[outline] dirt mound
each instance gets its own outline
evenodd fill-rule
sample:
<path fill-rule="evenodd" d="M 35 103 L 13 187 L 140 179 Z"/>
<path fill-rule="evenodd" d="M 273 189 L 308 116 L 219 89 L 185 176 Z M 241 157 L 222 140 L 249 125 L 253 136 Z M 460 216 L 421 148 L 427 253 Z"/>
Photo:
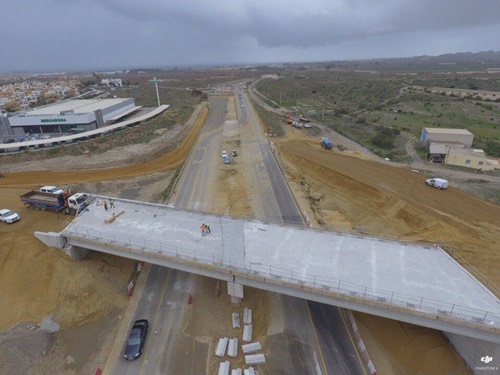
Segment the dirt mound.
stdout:
<path fill-rule="evenodd" d="M 299 180 L 303 179 L 309 190 L 301 189 L 309 195 L 313 192 L 320 193 L 321 199 L 315 200 L 317 220 L 328 225 L 340 218 L 343 223 L 350 223 L 351 230 L 372 235 L 380 235 L 403 240 L 436 243 L 447 243 L 496 284 L 500 286 L 500 275 L 497 271 L 500 266 L 500 254 L 496 251 L 500 240 L 500 206 L 475 198 L 453 187 L 442 191 L 425 186 L 425 177 L 403 168 L 399 168 L 322 149 L 319 145 L 307 141 L 293 140 L 279 143 L 280 153 Z"/>
<path fill-rule="evenodd" d="M 90 170 L 48 171 L 13 172 L 9 173 L 5 173 L 5 177 L 0 180 L 0 187 L 33 187 L 43 184 L 58 185 L 63 186 L 71 184 L 76 184 L 85 181 L 90 182 L 125 179 L 168 170 L 178 168 L 186 158 L 204 123 L 209 109 L 204 108 L 193 127 L 177 148 L 154 159 L 141 163 L 121 167 Z M 148 145 L 146 144 L 141 146 L 147 150 Z"/>

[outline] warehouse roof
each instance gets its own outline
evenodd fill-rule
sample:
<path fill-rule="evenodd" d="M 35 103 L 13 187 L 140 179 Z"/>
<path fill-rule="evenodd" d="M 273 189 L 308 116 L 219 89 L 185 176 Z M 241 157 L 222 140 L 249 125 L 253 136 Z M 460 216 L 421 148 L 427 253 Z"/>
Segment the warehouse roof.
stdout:
<path fill-rule="evenodd" d="M 94 99 L 72 100 L 67 101 L 34 109 L 25 113 L 27 116 L 44 115 L 55 115 L 61 112 L 67 111 L 71 111 L 76 114 L 81 114 L 93 112 L 100 109 L 104 109 L 131 99 L 127 98 L 115 98 L 113 99 Z"/>
<path fill-rule="evenodd" d="M 424 128 L 424 130 L 428 132 L 426 133 L 441 134 L 447 134 L 466 135 L 473 135 L 472 133 L 465 129 L 461 129 L 441 128 Z"/>

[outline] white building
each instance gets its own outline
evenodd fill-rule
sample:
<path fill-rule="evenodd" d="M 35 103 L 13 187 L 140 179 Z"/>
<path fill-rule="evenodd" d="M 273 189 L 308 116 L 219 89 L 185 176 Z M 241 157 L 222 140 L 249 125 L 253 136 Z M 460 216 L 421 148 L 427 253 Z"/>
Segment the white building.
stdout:
<path fill-rule="evenodd" d="M 102 99 L 70 100 L 63 102 L 37 108 L 21 113 L 16 114 L 7 118 L 11 131 L 8 133 L 18 136 L 23 136 L 26 134 L 66 133 L 74 131 L 84 131 L 93 130 L 101 127 L 108 123 L 135 111 L 140 107 L 135 107 L 135 102 L 133 98 L 117 98 L 113 99 Z"/>
<path fill-rule="evenodd" d="M 472 133 L 465 129 L 434 128 L 425 128 L 422 130 L 421 141 L 421 145 L 428 145 L 433 142 L 452 143 L 462 144 L 467 147 L 471 147 L 473 142 L 474 136 Z"/>

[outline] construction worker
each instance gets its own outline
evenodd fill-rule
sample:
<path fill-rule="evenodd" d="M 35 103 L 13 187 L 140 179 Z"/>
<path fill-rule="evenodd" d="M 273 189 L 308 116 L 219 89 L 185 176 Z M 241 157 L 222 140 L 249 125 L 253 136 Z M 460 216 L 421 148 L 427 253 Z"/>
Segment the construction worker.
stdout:
<path fill-rule="evenodd" d="M 115 208 L 114 204 L 114 200 L 112 199 L 110 199 L 110 208 Z"/>
<path fill-rule="evenodd" d="M 108 210 L 108 206 L 106 201 L 104 201 L 103 204 L 106 211 Z"/>
<path fill-rule="evenodd" d="M 210 225 L 209 224 L 205 224 L 207 233 L 210 234 L 211 232 Z"/>
<path fill-rule="evenodd" d="M 206 224 L 202 224 L 200 228 L 201 228 L 202 234 L 202 236 L 206 236 L 206 229 L 207 229 L 205 225 Z"/>

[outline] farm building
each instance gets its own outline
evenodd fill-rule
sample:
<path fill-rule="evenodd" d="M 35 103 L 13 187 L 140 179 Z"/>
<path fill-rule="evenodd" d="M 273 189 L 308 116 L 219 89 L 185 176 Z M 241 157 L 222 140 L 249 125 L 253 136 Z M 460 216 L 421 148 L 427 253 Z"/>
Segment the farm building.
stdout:
<path fill-rule="evenodd" d="M 450 146 L 450 148 L 445 160 L 445 164 L 485 170 L 492 170 L 496 167 L 489 161 L 483 150 L 479 149 L 474 149 Z"/>
<path fill-rule="evenodd" d="M 425 128 L 422 130 L 421 141 L 421 146 L 428 146 L 431 142 L 452 143 L 456 143 L 461 144 L 467 147 L 471 147 L 473 142 L 474 136 L 472 133 L 465 129 L 434 128 Z"/>
<path fill-rule="evenodd" d="M 484 171 L 489 171 L 499 167 L 497 161 L 488 159 L 483 150 L 479 149 L 472 149 L 460 144 L 449 144 L 432 142 L 429 146 L 430 156 L 430 161 L 439 163 L 477 169 L 481 169 Z"/>

